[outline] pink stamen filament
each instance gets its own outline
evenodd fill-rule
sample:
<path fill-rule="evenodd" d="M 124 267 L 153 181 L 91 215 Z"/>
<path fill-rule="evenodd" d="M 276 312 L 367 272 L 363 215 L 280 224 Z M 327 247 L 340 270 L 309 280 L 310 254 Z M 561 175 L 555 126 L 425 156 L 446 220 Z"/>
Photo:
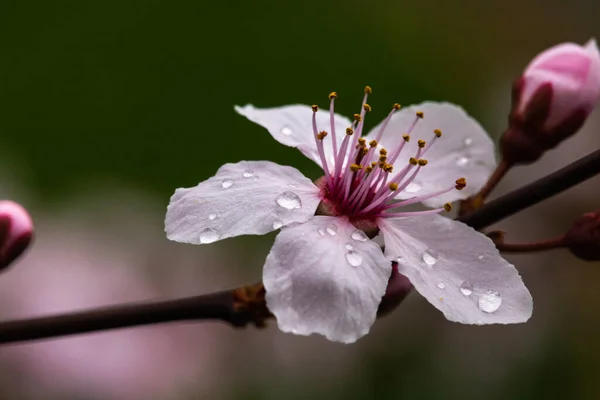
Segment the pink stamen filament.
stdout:
<path fill-rule="evenodd" d="M 335 123 L 334 104 L 335 96 L 331 96 L 330 107 L 330 127 L 332 140 L 332 144 L 334 159 L 334 164 L 335 162 L 335 156 L 337 153 L 337 140 L 335 127 Z M 335 164 L 334 167 L 335 169 Z"/>
<path fill-rule="evenodd" d="M 322 164 L 328 186 L 330 190 L 333 189 L 333 181 L 331 177 L 324 152 L 323 141 L 318 138 L 319 133 L 317 128 L 316 119 L 316 112 L 313 112 L 312 123 L 314 135 L 318 151 Z"/>
<path fill-rule="evenodd" d="M 385 206 L 385 209 L 392 209 L 401 207 L 421 202 L 438 196 L 449 192 L 456 189 L 456 185 L 451 186 L 451 187 L 432 193 L 419 197 L 417 196 L 409 199 L 394 203 L 389 204 Z"/>
<path fill-rule="evenodd" d="M 436 214 L 447 210 L 443 207 L 440 208 L 431 210 L 419 211 L 402 212 L 394 213 L 386 212 L 378 214 L 375 216 L 377 217 L 391 218 L 404 217 L 421 216 L 423 215 Z"/>

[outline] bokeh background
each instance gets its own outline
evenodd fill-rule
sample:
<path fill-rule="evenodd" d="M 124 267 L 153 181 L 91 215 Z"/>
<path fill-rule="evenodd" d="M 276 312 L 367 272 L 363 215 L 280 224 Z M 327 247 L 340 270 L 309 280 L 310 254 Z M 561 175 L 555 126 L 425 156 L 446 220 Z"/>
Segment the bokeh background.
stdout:
<path fill-rule="evenodd" d="M 0 318 L 8 319 L 144 299 L 169 298 L 208 292 L 258 280 L 274 235 L 231 239 L 208 246 L 181 245 L 167 241 L 163 231 L 164 210 L 174 189 L 204 181 L 226 162 L 267 159 L 297 167 L 314 179 L 318 168 L 296 151 L 279 145 L 262 129 L 234 113 L 233 105 L 275 106 L 294 103 L 326 103 L 329 91 L 339 91 L 338 111 L 349 115 L 359 107 L 364 84 L 373 86 L 371 126 L 383 118 L 392 103 L 410 104 L 427 100 L 448 100 L 462 105 L 497 138 L 505 126 L 511 82 L 534 55 L 555 43 L 600 37 L 600 5 L 594 0 L 417 1 L 223 1 L 107 0 L 101 1 L 7 0 L 0 2 L 0 197 L 19 201 L 31 211 L 37 227 L 37 241 L 31 250 L 0 278 Z M 352 345 L 333 344 L 319 337 L 297 337 L 279 332 L 275 327 L 235 331 L 218 323 L 162 325 L 19 345 L 0 347 L 0 399 L 147 400 L 162 399 L 369 399 L 597 399 L 600 395 L 600 300 L 597 289 L 600 265 L 581 263 L 563 251 L 537 255 L 507 256 L 518 267 L 535 300 L 534 318 L 524 325 L 475 327 L 452 324 L 415 292 L 397 310 L 374 326 L 371 334 Z M 543 239 L 563 232 L 577 215 L 598 208 L 598 178 L 498 224 L 512 241 Z M 579 134 L 532 166 L 512 172 L 496 193 L 502 193 L 550 172 L 600 145 L 600 117 L 597 111 Z"/>

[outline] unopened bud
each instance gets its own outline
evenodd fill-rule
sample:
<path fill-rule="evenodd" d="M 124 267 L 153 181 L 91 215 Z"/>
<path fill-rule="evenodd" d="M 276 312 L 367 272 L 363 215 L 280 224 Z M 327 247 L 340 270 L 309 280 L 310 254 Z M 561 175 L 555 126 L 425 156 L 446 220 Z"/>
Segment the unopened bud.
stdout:
<path fill-rule="evenodd" d="M 377 316 L 380 317 L 387 315 L 397 307 L 410 292 L 414 288 L 408 278 L 398 272 L 398 264 L 394 261 L 392 264 L 392 272 L 387 285 L 386 291 L 379 305 Z"/>
<path fill-rule="evenodd" d="M 33 236 L 33 224 L 29 215 L 25 209 L 15 202 L 5 200 L 0 202 L 0 270 L 8 267 L 28 246 Z"/>
<path fill-rule="evenodd" d="M 501 138 L 501 149 L 503 157 L 510 163 L 530 163 L 537 160 L 546 151 L 555 147 L 561 142 L 578 131 L 594 107 L 600 95 L 600 53 L 593 38 L 584 47 L 570 42 L 555 46 L 541 53 L 531 61 L 520 78 L 513 85 L 513 100 L 508 129 Z"/>
<path fill-rule="evenodd" d="M 600 210 L 594 212 L 586 213 L 577 220 L 575 222 L 565 236 L 564 241 L 564 245 L 569 248 L 574 255 L 586 261 L 600 261 Z"/>

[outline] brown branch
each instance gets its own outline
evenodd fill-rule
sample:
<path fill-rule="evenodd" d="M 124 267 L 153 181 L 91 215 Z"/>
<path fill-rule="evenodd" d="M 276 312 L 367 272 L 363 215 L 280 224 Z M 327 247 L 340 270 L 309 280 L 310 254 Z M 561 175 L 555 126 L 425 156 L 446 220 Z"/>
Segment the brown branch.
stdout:
<path fill-rule="evenodd" d="M 0 322 L 0 343 L 13 343 L 136 326 L 178 321 L 220 320 L 238 328 L 250 324 L 263 326 L 267 318 L 271 317 L 264 300 L 264 289 L 260 283 L 232 290 L 182 299 L 121 305 L 60 315 L 12 321 Z M 600 149 L 556 172 L 480 207 L 474 212 L 460 216 L 459 220 L 477 229 L 482 229 L 502 219 L 563 191 L 595 175 L 600 173 Z"/>

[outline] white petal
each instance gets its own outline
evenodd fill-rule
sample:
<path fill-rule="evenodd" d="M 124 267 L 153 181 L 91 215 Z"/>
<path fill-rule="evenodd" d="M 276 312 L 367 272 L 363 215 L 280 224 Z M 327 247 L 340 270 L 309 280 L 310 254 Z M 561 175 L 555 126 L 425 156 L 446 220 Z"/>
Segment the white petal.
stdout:
<path fill-rule="evenodd" d="M 356 234 L 356 229 L 347 220 L 333 217 L 317 216 L 305 224 L 284 228 L 278 236 L 265 264 L 263 280 L 268 308 L 276 317 L 279 327 L 282 331 L 303 335 L 318 333 L 334 341 L 350 343 L 367 334 L 376 317 L 377 309 L 386 288 L 391 272 L 391 263 L 384 257 L 380 247 L 374 242 Z"/>
<path fill-rule="evenodd" d="M 466 198 L 478 192 L 485 183 L 496 165 L 494 148 L 494 144 L 483 128 L 460 107 L 449 103 L 427 102 L 402 109 L 393 116 L 380 142 L 390 153 L 403 141 L 402 136 L 407 131 L 414 120 L 416 111 L 424 111 L 424 119 L 420 120 L 412 133 L 410 142 L 406 144 L 393 170 L 399 171 L 405 166 L 409 158 L 415 156 L 417 149 L 417 141 L 421 139 L 429 142 L 434 137 L 433 130 L 440 129 L 443 133 L 423 157 L 428 160 L 428 164 L 420 170 L 412 185 L 397 197 L 403 199 L 435 192 L 450 187 L 458 178 L 465 177 L 467 181 L 467 187 L 461 191 L 454 190 L 448 193 L 423 202 L 427 206 L 436 207 L 448 202 Z M 377 126 L 369 134 L 369 140 L 375 137 L 381 127 Z"/>
<path fill-rule="evenodd" d="M 236 164 L 227 164 L 221 167 L 214 176 L 194 187 L 177 189 L 170 201 L 167 211 L 165 225 L 168 239 L 176 241 L 196 244 L 212 242 L 230 237 L 246 234 L 264 234 L 292 223 L 308 221 L 312 217 L 319 203 L 319 189 L 307 178 L 294 168 L 280 165 L 267 161 L 243 161 Z"/>
<path fill-rule="evenodd" d="M 384 236 L 386 257 L 391 260 L 399 260 L 398 271 L 408 277 L 418 292 L 443 313 L 448 320 L 468 324 L 517 323 L 526 321 L 531 317 L 533 305 L 531 296 L 514 266 L 503 259 L 490 239 L 464 224 L 438 215 L 398 219 L 387 219 L 378 222 Z"/>
<path fill-rule="evenodd" d="M 287 146 L 298 148 L 302 153 L 322 167 L 321 161 L 317 151 L 312 124 L 312 108 L 305 105 L 294 105 L 271 108 L 257 108 L 252 105 L 248 104 L 242 107 L 235 105 L 235 111 L 252 121 L 266 128 L 277 141 Z M 319 131 L 326 130 L 329 134 L 324 140 L 324 150 L 329 168 L 331 169 L 333 153 L 329 111 L 319 110 L 317 114 L 317 127 Z M 335 114 L 335 124 L 338 148 L 345 135 L 345 129 L 351 125 L 351 121 L 343 116 Z"/>

